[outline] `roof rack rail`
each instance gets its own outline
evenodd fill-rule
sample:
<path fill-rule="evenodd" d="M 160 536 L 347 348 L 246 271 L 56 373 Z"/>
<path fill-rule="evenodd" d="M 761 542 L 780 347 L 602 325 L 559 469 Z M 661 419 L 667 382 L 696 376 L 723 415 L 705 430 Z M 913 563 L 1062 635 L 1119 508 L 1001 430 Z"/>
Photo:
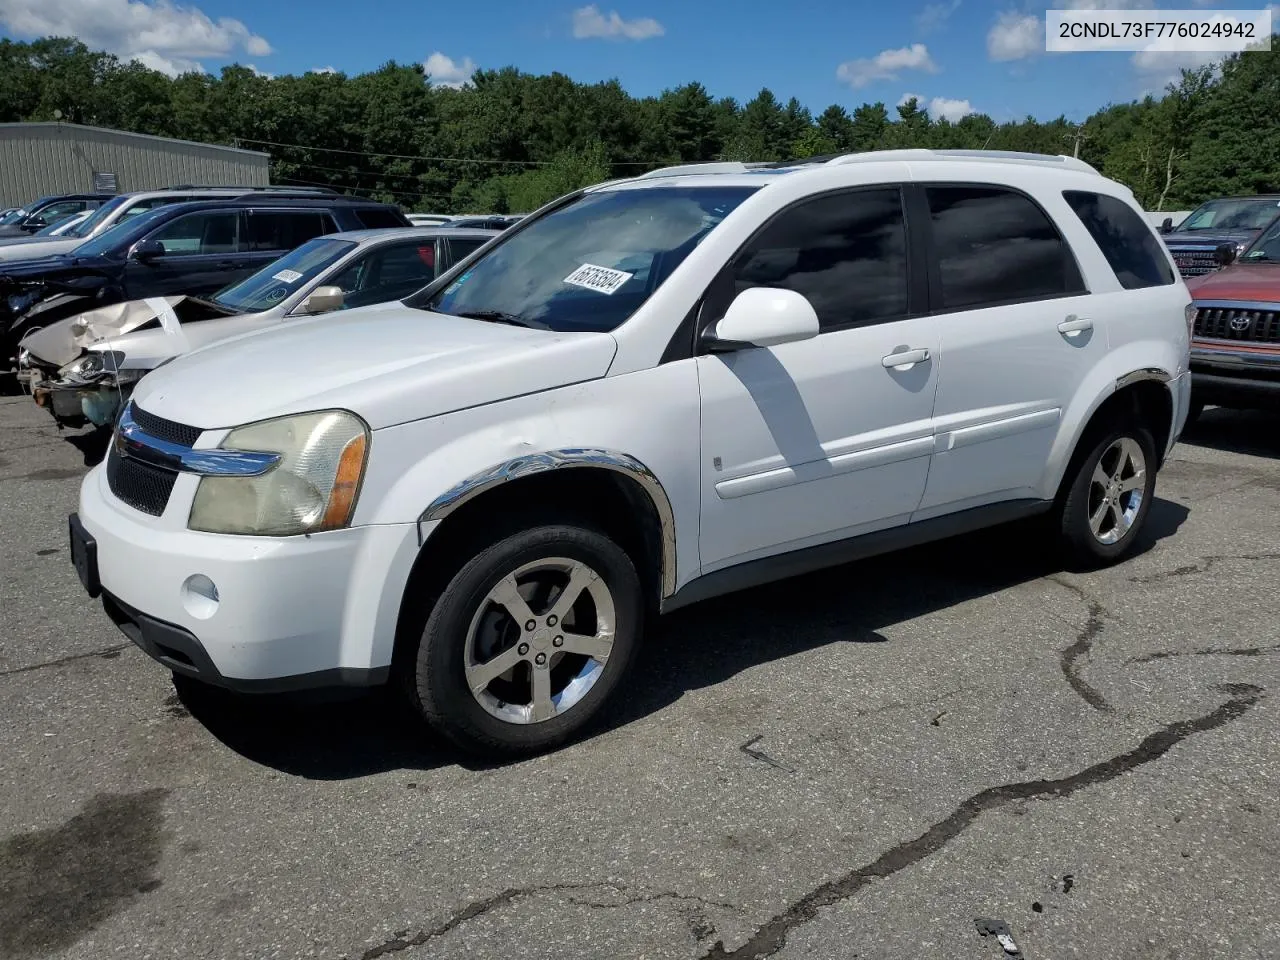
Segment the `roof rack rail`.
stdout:
<path fill-rule="evenodd" d="M 1087 163 L 1072 156 L 1013 151 L 960 149 L 933 149 L 915 148 L 872 151 L 840 155 L 828 161 L 832 165 L 839 165 L 863 162 L 904 161 L 972 160 L 1035 164 L 1056 164 L 1065 169 L 1071 169 L 1097 174 L 1097 169 Z"/>
<path fill-rule="evenodd" d="M 296 187 L 275 185 L 217 185 L 195 184 L 180 184 L 162 188 L 169 190 L 217 190 L 240 191 L 244 193 L 259 192 L 278 192 L 282 190 L 286 190 L 292 193 L 302 193 L 326 195 L 338 194 L 337 190 L 329 187 L 309 186 L 300 186 Z"/>
<path fill-rule="evenodd" d="M 730 161 L 711 161 L 709 162 L 698 162 L 665 167 L 650 171 L 629 179 L 652 179 L 677 176 L 709 174 L 745 173 L 751 170 L 769 167 L 769 163 Z"/>

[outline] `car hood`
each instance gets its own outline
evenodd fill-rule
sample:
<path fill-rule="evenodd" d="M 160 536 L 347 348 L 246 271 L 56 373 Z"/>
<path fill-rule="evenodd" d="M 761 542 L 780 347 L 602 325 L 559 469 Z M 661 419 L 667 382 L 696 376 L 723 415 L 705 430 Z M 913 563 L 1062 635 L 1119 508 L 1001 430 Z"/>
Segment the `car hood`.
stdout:
<path fill-rule="evenodd" d="M 431 313 L 393 302 L 354 310 L 344 316 L 325 315 L 227 339 L 186 354 L 144 376 L 132 395 L 139 406 L 152 414 L 203 429 L 224 428 L 278 416 L 328 408 L 344 408 L 359 414 L 375 429 L 598 378 L 606 374 L 616 352 L 616 340 L 606 333 L 555 333 Z"/>
<path fill-rule="evenodd" d="M 26 260 L 38 257 L 42 258 L 69 253 L 85 241 L 83 238 L 59 238 L 41 238 L 37 240 L 0 245 L 0 261 L 13 261 Z"/>
<path fill-rule="evenodd" d="M 33 331 L 23 338 L 20 345 L 39 360 L 59 367 L 69 363 L 94 344 L 103 343 L 108 349 L 125 349 L 115 345 L 121 337 L 156 318 L 156 312 L 144 299 L 105 306 L 63 319 Z M 172 306 L 183 300 L 181 296 L 162 298 Z M 163 336 L 168 336 L 164 331 L 158 331 Z"/>
<path fill-rule="evenodd" d="M 1261 230 L 1249 229 L 1247 230 L 1214 230 L 1190 231 L 1183 233 L 1171 233 L 1162 236 L 1169 247 L 1197 246 L 1217 246 L 1227 242 L 1237 243 L 1251 241 L 1260 234 Z"/>
<path fill-rule="evenodd" d="M 46 277 L 101 273 L 105 271 L 118 271 L 120 264 L 105 257 L 75 257 L 63 254 L 47 256 L 42 249 L 40 257 L 30 256 L 23 259 L 0 263 L 0 279 L 7 278 L 26 281 L 42 279 Z"/>
<path fill-rule="evenodd" d="M 1260 263 L 1254 264 L 1236 263 L 1217 271 L 1187 280 L 1187 287 L 1194 300 L 1226 300 L 1280 303 L 1280 264 L 1270 263 Z"/>

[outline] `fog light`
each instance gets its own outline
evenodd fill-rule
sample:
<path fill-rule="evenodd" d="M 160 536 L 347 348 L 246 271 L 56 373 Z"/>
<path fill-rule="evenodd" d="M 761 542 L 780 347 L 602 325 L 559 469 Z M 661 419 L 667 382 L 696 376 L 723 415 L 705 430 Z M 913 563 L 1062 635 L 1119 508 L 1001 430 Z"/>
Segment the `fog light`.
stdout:
<path fill-rule="evenodd" d="M 205 620 L 213 616 L 219 605 L 219 594 L 216 586 L 210 578 L 201 574 L 194 574 L 185 580 L 180 591 L 183 606 L 190 615 L 196 619 Z"/>

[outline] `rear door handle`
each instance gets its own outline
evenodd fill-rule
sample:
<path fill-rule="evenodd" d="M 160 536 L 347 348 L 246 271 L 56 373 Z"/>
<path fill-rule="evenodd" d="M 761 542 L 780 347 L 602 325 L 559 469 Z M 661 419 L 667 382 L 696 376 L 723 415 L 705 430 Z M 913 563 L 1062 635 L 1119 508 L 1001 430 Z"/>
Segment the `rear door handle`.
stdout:
<path fill-rule="evenodd" d="M 1089 319 L 1079 318 L 1074 315 L 1070 315 L 1067 319 L 1057 325 L 1058 331 L 1068 337 L 1074 338 L 1083 332 L 1093 329 L 1093 321 Z"/>
<path fill-rule="evenodd" d="M 892 353 L 882 358 L 882 365 L 886 368 L 901 371 L 907 370 L 919 363 L 927 361 L 930 355 L 928 348 L 920 348 Z"/>

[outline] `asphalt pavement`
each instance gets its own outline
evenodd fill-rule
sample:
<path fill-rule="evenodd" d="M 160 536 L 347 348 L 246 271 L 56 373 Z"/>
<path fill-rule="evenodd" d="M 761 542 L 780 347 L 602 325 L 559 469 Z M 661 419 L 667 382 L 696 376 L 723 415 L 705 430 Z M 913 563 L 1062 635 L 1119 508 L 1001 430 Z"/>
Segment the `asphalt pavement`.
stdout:
<path fill-rule="evenodd" d="M 1058 568 L 1026 525 L 986 532 L 708 602 L 663 621 L 606 724 L 588 739 L 548 756 L 500 767 L 479 766 L 425 737 L 379 695 L 327 702 L 211 696 L 183 687 L 126 641 L 82 591 L 67 558 L 66 517 L 101 442 L 82 433 L 58 433 L 45 412 L 23 397 L 0 400 L 0 958 L 518 958 L 719 958 L 964 960 L 1005 956 L 974 920 L 1000 921 L 1026 958 L 1273 958 L 1280 955 L 1275 879 L 1280 836 L 1280 416 L 1208 411 L 1162 471 L 1142 553 L 1122 566 L 1081 576 Z"/>

